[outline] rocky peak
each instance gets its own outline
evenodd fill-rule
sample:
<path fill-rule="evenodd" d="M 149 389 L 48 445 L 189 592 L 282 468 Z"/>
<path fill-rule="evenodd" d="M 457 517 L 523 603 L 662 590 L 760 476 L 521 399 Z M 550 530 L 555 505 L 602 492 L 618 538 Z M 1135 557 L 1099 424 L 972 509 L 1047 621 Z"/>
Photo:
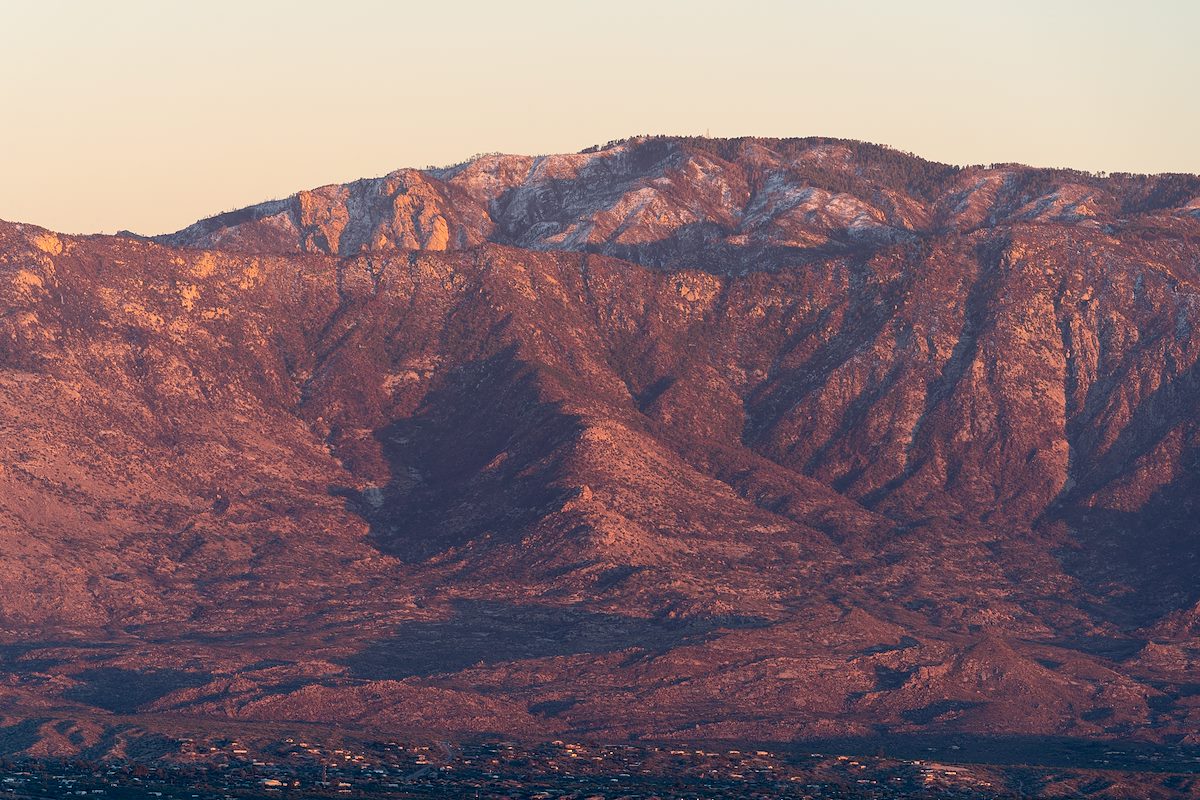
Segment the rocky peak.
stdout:
<path fill-rule="evenodd" d="M 1021 222 L 1088 227 L 1142 224 L 1172 213 L 1187 214 L 1200 184 L 1188 176 L 1095 176 L 1082 173 L 1008 165 L 959 169 L 862 142 L 819 139 L 755 139 L 717 140 L 671 137 L 640 137 L 569 155 L 539 156 L 484 155 L 445 169 L 401 170 L 383 177 L 330 186 L 206 220 L 158 240 L 174 245 L 254 252 L 313 252 L 345 255 L 401 249 L 459 249 L 490 240 L 532 249 L 601 252 L 656 266 L 696 265 L 712 269 L 776 268 L 779 263 L 835 252 L 868 251 L 953 230 L 1001 227 Z"/>

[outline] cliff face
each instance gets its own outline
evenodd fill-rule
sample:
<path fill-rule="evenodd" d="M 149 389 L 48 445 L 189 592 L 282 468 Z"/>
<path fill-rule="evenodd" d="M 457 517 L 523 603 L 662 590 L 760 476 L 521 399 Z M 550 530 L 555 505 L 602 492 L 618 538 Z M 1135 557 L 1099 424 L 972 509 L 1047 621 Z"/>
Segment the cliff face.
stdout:
<path fill-rule="evenodd" d="M 157 241 L 58 235 L 29 226 L 0 224 L 0 584 L 9 706 L 56 720 L 163 712 L 456 730 L 589 731 L 596 735 L 787 737 L 935 729 L 1096 736 L 1193 736 L 1200 719 L 1187 695 L 1200 661 L 1195 508 L 1200 297 L 1200 180 L 1186 176 L 1105 178 L 1016 167 L 955 169 L 853 142 L 643 139 L 566 157 L 486 156 L 448 170 L 403 171 L 215 217 Z M 158 689 L 129 697 L 105 683 L 128 673 Z"/>

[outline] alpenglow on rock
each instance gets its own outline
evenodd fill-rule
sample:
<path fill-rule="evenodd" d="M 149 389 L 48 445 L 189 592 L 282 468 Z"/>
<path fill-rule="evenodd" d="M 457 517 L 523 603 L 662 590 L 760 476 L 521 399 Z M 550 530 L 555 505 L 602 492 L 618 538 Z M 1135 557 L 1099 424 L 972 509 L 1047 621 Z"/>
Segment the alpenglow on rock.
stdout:
<path fill-rule="evenodd" d="M 855 141 L 638 138 L 564 157 L 483 156 L 449 169 L 405 170 L 227 213 L 157 239 L 63 236 L 28 225 L 0 223 L 0 620 L 6 716 L 37 721 L 21 739 L 40 753 L 95 755 L 132 716 L 143 730 L 195 719 L 611 738 L 765 739 L 946 731 L 1194 741 L 1200 726 L 1200 596 L 1196 502 L 1200 377 L 1200 180 L 1193 176 L 1108 176 L 1010 165 L 956 168 Z"/>

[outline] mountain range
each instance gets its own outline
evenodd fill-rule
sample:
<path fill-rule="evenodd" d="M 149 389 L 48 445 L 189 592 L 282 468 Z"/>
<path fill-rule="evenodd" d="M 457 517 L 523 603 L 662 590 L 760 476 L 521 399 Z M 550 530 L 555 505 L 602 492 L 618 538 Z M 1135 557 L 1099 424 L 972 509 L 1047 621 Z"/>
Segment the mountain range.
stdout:
<path fill-rule="evenodd" d="M 0 223 L 0 726 L 11 753 L 122 755 L 159 731 L 209 723 L 335 725 L 373 731 L 424 730 L 549 738 L 778 740 L 936 732 L 1141 739 L 1200 744 L 1200 337 L 1200 176 L 1099 174 L 1011 165 L 955 167 L 853 140 L 638 137 L 563 156 L 482 155 L 448 169 L 408 169 L 221 214 L 167 235 L 67 236 L 26 224 Z"/>

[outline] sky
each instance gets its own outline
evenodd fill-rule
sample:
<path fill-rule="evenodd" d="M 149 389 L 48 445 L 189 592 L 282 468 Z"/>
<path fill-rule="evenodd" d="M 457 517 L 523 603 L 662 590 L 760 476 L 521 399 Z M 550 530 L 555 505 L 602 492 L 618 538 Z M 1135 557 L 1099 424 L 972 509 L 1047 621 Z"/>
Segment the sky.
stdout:
<path fill-rule="evenodd" d="M 875 141 L 951 164 L 1014 162 L 1102 171 L 1200 173 L 1200 4 L 1191 0 L 946 2 L 792 2 L 638 0 L 377 1 L 233 0 L 0 0 L 0 219 L 33 223 L 68 233 L 133 231 L 150 234 L 176 230 L 199 218 L 319 185 L 378 175 L 402 167 L 453 164 L 481 152 L 564 153 L 638 134 L 833 136 Z"/>

